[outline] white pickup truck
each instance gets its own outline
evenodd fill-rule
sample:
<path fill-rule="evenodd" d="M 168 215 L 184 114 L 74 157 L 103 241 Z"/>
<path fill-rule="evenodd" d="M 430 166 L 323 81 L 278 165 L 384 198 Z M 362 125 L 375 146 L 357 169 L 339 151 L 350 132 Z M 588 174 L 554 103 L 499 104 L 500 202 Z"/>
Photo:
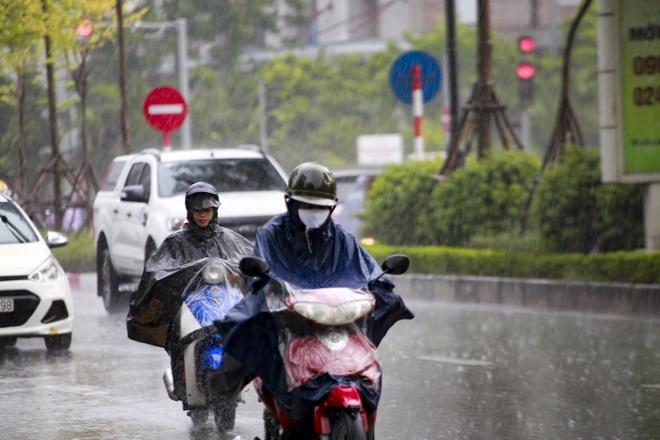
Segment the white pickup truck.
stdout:
<path fill-rule="evenodd" d="M 103 298 L 104 306 L 109 313 L 121 311 L 129 294 L 137 286 L 146 260 L 169 234 L 181 228 L 186 220 L 184 193 L 190 184 L 200 181 L 211 183 L 218 189 L 220 198 L 219 221 L 221 225 L 233 229 L 252 241 L 258 228 L 275 215 L 287 210 L 284 200 L 287 176 L 273 158 L 253 148 L 200 149 L 163 152 L 153 149 L 145 150 L 141 153 L 119 156 L 110 164 L 93 205 L 93 218 L 97 265 L 97 294 Z"/>

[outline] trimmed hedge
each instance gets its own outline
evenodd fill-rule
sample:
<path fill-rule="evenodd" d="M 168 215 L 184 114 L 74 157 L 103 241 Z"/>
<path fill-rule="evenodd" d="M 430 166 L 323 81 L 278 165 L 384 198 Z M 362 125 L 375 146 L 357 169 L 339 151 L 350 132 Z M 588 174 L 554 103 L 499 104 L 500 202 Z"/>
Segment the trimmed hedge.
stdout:
<path fill-rule="evenodd" d="M 426 246 L 414 247 L 372 245 L 365 248 L 381 263 L 389 254 L 400 253 L 406 254 L 412 260 L 409 273 L 428 274 L 486 276 L 522 278 L 555 279 L 571 281 L 589 281 L 652 284 L 660 284 L 660 253 L 630 252 L 615 252 L 589 255 L 579 254 L 559 254 L 539 255 L 530 253 Z"/>
<path fill-rule="evenodd" d="M 68 234 L 69 242 L 66 246 L 52 249 L 52 253 L 66 272 L 96 272 L 96 267 L 94 239 L 93 234 L 89 231 L 80 231 L 80 233 Z"/>
<path fill-rule="evenodd" d="M 589 281 L 660 284 L 660 253 L 632 252 L 617 252 L 588 255 L 580 254 L 537 254 L 515 251 L 502 251 L 456 248 L 440 246 L 420 246 L 414 247 L 398 246 L 370 245 L 364 247 L 381 263 L 389 254 L 400 253 L 408 255 L 412 262 L 408 273 L 429 274 L 488 276 L 523 278 L 558 279 L 573 281 Z M 53 249 L 53 253 L 66 272 L 96 272 L 93 236 L 88 230 L 69 236 L 69 244 L 61 248 Z"/>

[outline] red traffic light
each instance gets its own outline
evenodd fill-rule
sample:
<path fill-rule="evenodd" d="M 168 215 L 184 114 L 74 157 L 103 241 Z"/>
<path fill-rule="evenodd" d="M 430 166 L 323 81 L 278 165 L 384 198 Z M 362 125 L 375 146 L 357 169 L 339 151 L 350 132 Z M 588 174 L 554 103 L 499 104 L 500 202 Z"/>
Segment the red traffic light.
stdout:
<path fill-rule="evenodd" d="M 521 62 L 518 66 L 516 70 L 516 74 L 520 79 L 527 80 L 531 79 L 534 77 L 536 69 L 534 65 L 526 62 Z"/>
<path fill-rule="evenodd" d="M 535 49 L 535 42 L 534 38 L 528 36 L 524 36 L 519 38 L 518 42 L 519 50 L 525 53 L 530 53 L 534 51 Z"/>

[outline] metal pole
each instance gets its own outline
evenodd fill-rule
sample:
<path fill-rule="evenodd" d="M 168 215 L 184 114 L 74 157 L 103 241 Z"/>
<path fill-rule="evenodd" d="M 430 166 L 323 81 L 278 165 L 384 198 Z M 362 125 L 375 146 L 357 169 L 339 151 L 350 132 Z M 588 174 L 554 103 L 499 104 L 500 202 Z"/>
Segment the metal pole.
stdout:
<path fill-rule="evenodd" d="M 259 82 L 259 87 L 258 91 L 259 97 L 260 119 L 260 139 L 262 151 L 267 154 L 269 153 L 268 137 L 267 132 L 267 109 L 266 111 L 267 100 L 264 81 L 260 77 Z"/>
<path fill-rule="evenodd" d="M 478 151 L 478 157 L 483 157 L 485 151 L 490 150 L 492 144 L 491 135 L 491 115 L 486 103 L 490 102 L 492 82 L 492 49 L 490 35 L 490 27 L 489 0 L 478 0 L 478 49 L 477 60 L 478 82 L 478 94 L 477 101 L 479 108 L 477 115 Z"/>
<path fill-rule="evenodd" d="M 188 75 L 187 66 L 188 62 L 187 55 L 187 23 L 186 19 L 176 19 L 176 28 L 178 35 L 178 47 L 177 54 L 178 64 L 177 68 L 178 72 L 179 89 L 186 102 L 190 106 L 188 83 Z M 190 114 L 188 114 L 183 122 L 181 136 L 182 134 L 182 149 L 190 149 L 192 144 L 191 139 L 191 131 Z"/>
<path fill-rule="evenodd" d="M 119 83 L 121 107 L 120 118 L 120 122 L 123 152 L 127 155 L 130 151 L 129 134 L 128 106 L 127 95 L 127 73 L 125 52 L 125 48 L 123 22 L 122 0 L 116 0 L 117 32 L 119 59 Z"/>
<path fill-rule="evenodd" d="M 460 127 L 458 123 L 458 109 L 457 66 L 455 26 L 455 13 L 454 0 L 445 0 L 445 11 L 447 26 L 447 30 L 446 43 L 448 71 L 448 82 L 447 87 L 449 91 L 449 99 L 451 119 L 452 123 L 451 128 L 451 139 L 456 138 Z M 449 148 L 452 145 L 448 143 Z"/>

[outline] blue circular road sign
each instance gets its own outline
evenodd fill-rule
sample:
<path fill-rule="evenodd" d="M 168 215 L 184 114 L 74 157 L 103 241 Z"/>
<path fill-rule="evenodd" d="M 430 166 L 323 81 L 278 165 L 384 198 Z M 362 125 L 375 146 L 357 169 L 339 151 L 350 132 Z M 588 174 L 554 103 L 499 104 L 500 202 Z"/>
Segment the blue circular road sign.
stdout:
<path fill-rule="evenodd" d="M 392 66 L 390 71 L 389 82 L 391 88 L 396 97 L 407 104 L 412 104 L 413 86 L 413 67 L 418 64 L 421 68 L 421 82 L 423 102 L 427 102 L 433 98 L 441 88 L 442 80 L 442 73 L 439 65 L 435 59 L 427 53 L 422 51 L 410 51 L 399 56 Z"/>

